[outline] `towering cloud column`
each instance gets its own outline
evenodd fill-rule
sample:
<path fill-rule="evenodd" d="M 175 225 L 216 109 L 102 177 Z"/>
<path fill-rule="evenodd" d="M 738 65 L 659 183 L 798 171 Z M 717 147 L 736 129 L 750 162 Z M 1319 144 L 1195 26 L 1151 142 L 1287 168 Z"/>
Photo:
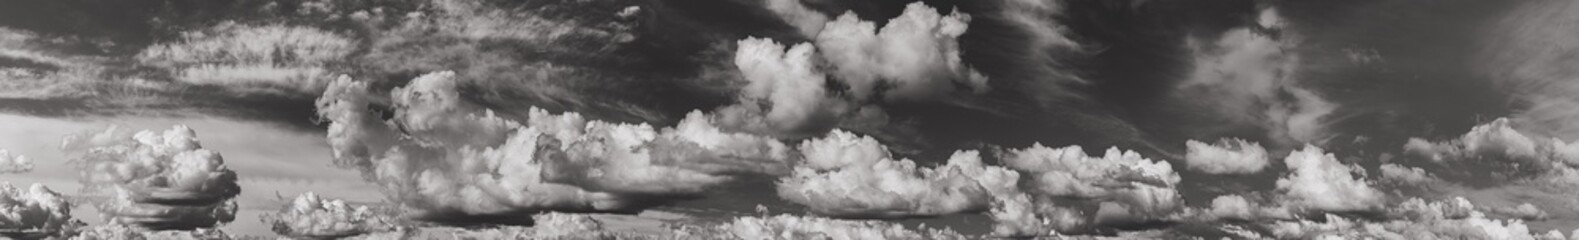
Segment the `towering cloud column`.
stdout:
<path fill-rule="evenodd" d="M 107 223 L 124 224 L 152 230 L 209 228 L 233 221 L 236 209 L 234 198 L 241 190 L 235 173 L 227 168 L 220 154 L 203 148 L 197 139 L 196 132 L 186 126 L 179 125 L 162 132 L 145 130 L 130 135 L 113 127 L 96 134 L 72 136 L 63 141 L 63 149 L 74 153 L 87 192 L 110 196 L 108 201 L 99 204 Z"/>

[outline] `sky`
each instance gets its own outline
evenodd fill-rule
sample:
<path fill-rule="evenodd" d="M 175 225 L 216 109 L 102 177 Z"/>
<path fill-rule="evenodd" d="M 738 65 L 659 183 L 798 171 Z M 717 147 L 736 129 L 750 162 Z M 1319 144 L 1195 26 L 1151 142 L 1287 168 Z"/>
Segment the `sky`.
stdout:
<path fill-rule="evenodd" d="M 736 237 L 874 233 L 893 238 L 1089 236 L 1129 238 L 1200 237 L 1299 239 L 1333 236 L 1350 238 L 1557 239 L 1579 233 L 1579 110 L 1579 2 L 1571 0 L 1164 1 L 1148 0 L 574 0 L 224 0 L 0 1 L 0 150 L 0 180 L 18 187 L 0 192 L 15 199 L 40 183 L 74 206 L 69 214 L 15 200 L 53 218 L 20 224 L 58 230 L 74 218 L 93 235 L 127 225 L 136 231 L 214 229 L 245 236 L 377 236 L 398 226 L 527 229 L 600 221 L 610 234 L 678 234 L 700 225 L 706 236 Z"/>

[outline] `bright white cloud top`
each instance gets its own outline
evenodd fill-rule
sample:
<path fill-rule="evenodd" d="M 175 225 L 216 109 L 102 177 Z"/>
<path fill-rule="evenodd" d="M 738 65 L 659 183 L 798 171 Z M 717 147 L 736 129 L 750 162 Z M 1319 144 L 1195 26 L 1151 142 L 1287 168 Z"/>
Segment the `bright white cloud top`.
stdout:
<path fill-rule="evenodd" d="M 1277 181 L 1277 191 L 1285 197 L 1284 204 L 1300 209 L 1321 212 L 1361 211 L 1372 210 L 1382 205 L 1386 199 L 1384 193 L 1372 187 L 1365 179 L 1355 176 L 1354 171 L 1364 171 L 1356 167 L 1340 163 L 1334 155 L 1325 152 L 1319 147 L 1307 146 L 1303 149 L 1289 154 L 1284 161 L 1291 173 Z"/>
<path fill-rule="evenodd" d="M 1093 223 L 1097 225 L 1165 219 L 1182 209 L 1183 199 L 1176 188 L 1181 179 L 1169 163 L 1145 158 L 1136 152 L 1110 148 L 1101 156 L 1088 156 L 1080 146 L 1071 146 L 1060 148 L 1050 148 L 1039 144 L 1022 149 L 1010 149 L 1001 156 L 1003 163 L 1009 168 L 1017 171 L 1031 180 L 1024 188 L 1033 198 L 1038 218 L 1049 221 L 1054 230 L 1069 232 L 1083 231 Z M 1055 201 L 1051 199 L 1068 199 L 1074 201 Z"/>
<path fill-rule="evenodd" d="M 232 199 L 241 192 L 236 173 L 228 168 L 220 154 L 201 147 L 195 131 L 185 126 L 179 125 L 163 132 L 148 130 L 131 133 L 112 127 L 101 132 L 66 137 L 61 148 L 78 155 L 73 163 L 78 165 L 86 191 L 109 197 L 98 206 L 108 222 L 158 230 L 208 228 L 233 221 L 237 205 Z"/>
<path fill-rule="evenodd" d="M 1218 142 L 1210 144 L 1191 140 L 1186 142 L 1187 152 L 1185 159 L 1188 169 L 1213 174 L 1248 174 L 1260 172 L 1269 165 L 1269 158 L 1266 150 L 1260 144 L 1239 139 L 1224 139 Z"/>
<path fill-rule="evenodd" d="M 338 238 L 359 235 L 379 231 L 391 230 L 393 226 L 387 217 L 375 212 L 367 206 L 359 206 L 348 204 L 341 200 L 323 198 L 312 192 L 308 192 L 298 196 L 278 212 L 273 214 L 266 214 L 262 220 L 272 226 L 272 230 L 284 236 L 303 238 Z"/>
<path fill-rule="evenodd" d="M 887 149 L 872 138 L 836 130 L 824 138 L 807 140 L 800 145 L 801 155 L 806 156 L 805 165 L 796 167 L 792 175 L 781 178 L 777 185 L 779 195 L 788 201 L 808 206 L 812 212 L 825 216 L 867 218 L 896 218 L 940 215 L 987 210 L 994 197 L 1017 192 L 1018 174 L 1005 168 L 985 165 L 976 151 L 958 151 L 951 156 L 945 165 L 928 168 L 918 166 L 913 160 L 892 160 Z"/>

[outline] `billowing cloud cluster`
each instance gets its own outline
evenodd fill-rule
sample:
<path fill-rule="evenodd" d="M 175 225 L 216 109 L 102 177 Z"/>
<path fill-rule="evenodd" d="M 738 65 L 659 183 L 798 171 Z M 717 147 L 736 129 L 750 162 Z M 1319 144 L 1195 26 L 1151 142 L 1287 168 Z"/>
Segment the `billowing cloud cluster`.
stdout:
<path fill-rule="evenodd" d="M 896 223 L 877 221 L 838 220 L 814 217 L 801 217 L 786 215 L 779 215 L 768 217 L 741 217 L 720 227 L 726 232 L 739 239 L 823 239 L 844 240 L 867 239 L 966 239 L 965 236 L 948 229 L 933 229 L 913 230 Z"/>
<path fill-rule="evenodd" d="M 25 156 L 13 154 L 7 150 L 3 149 L 0 149 L 0 174 L 15 173 L 24 173 L 32 171 L 35 165 Z"/>
<path fill-rule="evenodd" d="M 504 118 L 483 107 L 468 102 L 458 94 L 454 72 L 428 73 L 391 92 L 393 115 L 387 122 L 370 110 L 367 84 L 343 78 L 330 85 L 317 103 L 320 116 L 331 123 L 328 138 L 338 165 L 360 169 L 368 179 L 383 186 L 393 200 L 415 210 L 418 217 L 440 218 L 453 216 L 494 215 L 553 210 L 570 211 L 629 212 L 673 200 L 695 196 L 732 179 L 733 173 L 780 174 L 788 171 L 790 148 L 776 140 L 753 135 L 725 132 L 699 112 L 691 113 L 675 127 L 658 129 L 649 125 L 590 121 L 575 113 L 552 114 L 540 109 L 531 109 L 525 122 Z"/>
<path fill-rule="evenodd" d="M 717 118 L 732 128 L 789 137 L 813 136 L 845 121 L 858 122 L 886 122 L 886 115 L 870 103 L 882 101 L 931 101 L 964 89 L 979 93 L 988 90 L 986 77 L 963 63 L 956 39 L 966 31 L 970 17 L 956 11 L 944 16 L 921 2 L 909 4 L 901 15 L 889 21 L 880 28 L 873 22 L 861 20 L 852 11 L 825 23 L 827 17 L 807 8 L 796 1 L 770 0 L 767 8 L 780 14 L 805 31 L 815 31 L 812 42 L 786 47 L 768 39 L 749 38 L 739 42 L 734 62 L 748 83 L 739 93 L 740 103 L 719 109 Z"/>
<path fill-rule="evenodd" d="M 380 231 L 388 230 L 393 227 L 384 216 L 379 215 L 366 206 L 354 206 L 337 199 L 323 199 L 311 191 L 297 197 L 277 213 L 263 216 L 263 221 L 271 225 L 273 231 L 282 235 L 292 237 L 320 239 L 345 237 Z"/>
<path fill-rule="evenodd" d="M 1295 209 L 1320 212 L 1341 211 L 1361 211 L 1372 210 L 1383 205 L 1386 196 L 1380 191 L 1370 186 L 1366 180 L 1358 176 L 1353 176 L 1355 171 L 1364 171 L 1357 167 L 1346 165 L 1338 161 L 1334 155 L 1325 152 L 1319 148 L 1307 145 L 1304 149 L 1290 153 L 1284 160 L 1290 172 L 1287 176 L 1277 180 L 1277 190 L 1283 198 L 1283 203 Z"/>
<path fill-rule="evenodd" d="M 183 125 L 161 132 L 146 130 L 129 135 L 115 127 L 93 134 L 71 136 L 64 139 L 62 148 L 79 156 L 74 161 L 79 167 L 86 191 L 108 195 L 109 199 L 98 206 L 108 222 L 158 230 L 206 228 L 234 220 L 236 205 L 232 199 L 241 192 L 236 173 L 227 168 L 220 154 L 201 147 L 195 131 Z"/>
<path fill-rule="evenodd" d="M 1182 93 L 1194 97 L 1205 97 L 1232 120 L 1261 125 L 1268 129 L 1273 139 L 1302 143 L 1322 140 L 1325 136 L 1322 118 L 1336 109 L 1335 105 L 1325 100 L 1318 94 L 1299 85 L 1296 72 L 1300 66 L 1300 57 L 1288 49 L 1298 46 L 1298 39 L 1292 32 L 1283 31 L 1284 21 L 1275 9 L 1270 8 L 1260 11 L 1255 27 L 1236 28 L 1222 34 L 1221 38 L 1208 45 L 1196 45 L 1195 69 L 1181 86 Z"/>
<path fill-rule="evenodd" d="M 1418 138 L 1411 138 L 1404 147 L 1405 152 L 1411 156 L 1423 158 L 1427 164 L 1441 168 L 1440 174 L 1457 179 L 1462 178 L 1488 175 L 1495 178 L 1505 180 L 1534 177 L 1579 166 L 1579 142 L 1568 143 L 1556 138 L 1540 138 L 1530 137 L 1513 129 L 1508 119 L 1500 118 L 1489 123 L 1477 126 L 1458 138 L 1440 142 L 1433 142 Z"/>
<path fill-rule="evenodd" d="M 1187 150 L 1185 161 L 1189 169 L 1212 174 L 1245 174 L 1256 173 L 1268 166 L 1269 162 L 1266 150 L 1260 144 L 1239 139 L 1223 139 L 1217 143 L 1209 144 L 1192 140 L 1186 142 Z"/>
<path fill-rule="evenodd" d="M 800 145 L 800 150 L 805 159 L 804 165 L 796 167 L 794 173 L 779 180 L 777 185 L 779 195 L 789 201 L 808 206 L 812 212 L 827 216 L 865 218 L 889 218 L 939 215 L 986 210 L 995 196 L 1003 196 L 1017 191 L 1018 174 L 1005 168 L 985 165 L 976 151 L 960 151 L 953 154 L 945 165 L 929 168 L 919 167 L 912 160 L 893 160 L 885 147 L 870 137 L 860 136 L 840 130 L 836 130 L 823 138 L 807 140 Z"/>
<path fill-rule="evenodd" d="M 82 223 L 72 219 L 70 212 L 73 205 L 59 194 L 40 184 L 34 184 L 26 189 L 15 188 L 8 183 L 0 184 L 0 237 L 20 239 L 34 239 L 63 236 L 62 234 L 72 231 Z"/>
<path fill-rule="evenodd" d="M 882 28 L 877 28 L 875 23 L 861 20 L 852 12 L 847 12 L 825 26 L 814 42 L 828 62 L 836 67 L 831 73 L 849 87 L 849 94 L 858 99 L 865 99 L 877 93 L 877 88 L 885 85 L 891 89 L 880 93 L 889 100 L 925 100 L 930 97 L 946 94 L 961 88 L 981 92 L 988 90 L 986 83 L 987 78 L 964 64 L 960 58 L 960 50 L 955 39 L 964 33 L 968 27 L 969 17 L 956 11 L 948 15 L 941 15 L 934 9 L 919 2 L 908 4 L 900 16 L 889 20 Z"/>
<path fill-rule="evenodd" d="M 1521 220 L 1504 220 L 1487 218 L 1482 212 L 1475 211 L 1473 205 L 1463 198 L 1455 198 L 1443 201 L 1429 202 L 1417 198 L 1405 202 L 1389 213 L 1389 219 L 1380 221 L 1354 220 L 1335 215 L 1327 215 L 1325 221 L 1300 220 L 1296 221 L 1284 221 L 1268 224 L 1272 236 L 1281 239 L 1477 239 L 1566 239 L 1563 233 L 1555 230 L 1544 233 L 1533 232 Z"/>
<path fill-rule="evenodd" d="M 816 49 L 809 44 L 802 43 L 788 48 L 766 38 L 748 38 L 738 42 L 735 64 L 748 83 L 738 94 L 738 104 L 723 107 L 717 110 L 715 115 L 720 121 L 740 129 L 755 129 L 760 132 L 774 133 L 778 135 L 794 135 L 801 132 L 815 132 L 831 127 L 837 119 L 849 111 L 850 103 L 831 94 L 825 85 L 827 78 L 817 67 Z"/>
<path fill-rule="evenodd" d="M 1091 222 L 1098 224 L 1123 224 L 1167 219 L 1182 208 L 1183 200 L 1176 187 L 1181 179 L 1169 163 L 1142 158 L 1139 153 L 1110 148 L 1101 156 L 1088 156 L 1080 146 L 1052 148 L 1037 144 L 1023 149 L 1010 149 L 1000 157 L 1005 165 L 1029 178 L 1026 190 L 1031 196 L 1031 206 L 1017 206 L 1022 209 L 1035 209 L 1038 218 L 1046 221 L 1057 230 L 1067 232 L 1080 231 Z M 1023 223 L 1004 223 L 999 224 L 1019 225 Z"/>
<path fill-rule="evenodd" d="M 135 56 L 141 64 L 167 69 L 177 80 L 196 84 L 229 86 L 238 89 L 254 88 L 287 90 L 291 94 L 316 94 L 334 77 L 328 64 L 342 61 L 357 47 L 354 41 L 338 34 L 309 27 L 278 25 L 251 26 L 226 22 L 201 31 L 184 33 L 181 39 L 175 42 L 159 44 L 148 47 Z"/>

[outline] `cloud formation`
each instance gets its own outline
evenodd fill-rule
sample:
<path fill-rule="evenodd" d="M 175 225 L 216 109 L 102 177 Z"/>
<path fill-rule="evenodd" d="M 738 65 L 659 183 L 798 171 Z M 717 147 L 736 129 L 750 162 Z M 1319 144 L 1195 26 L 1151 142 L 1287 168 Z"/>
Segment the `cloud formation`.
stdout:
<path fill-rule="evenodd" d="M 391 230 L 392 226 L 385 217 L 378 214 L 366 206 L 355 206 L 348 204 L 341 200 L 321 198 L 315 193 L 309 192 L 298 196 L 278 212 L 273 214 L 265 214 L 261 220 L 270 225 L 274 232 L 285 236 L 303 238 L 336 238 L 352 236 L 373 232 Z"/>
<path fill-rule="evenodd" d="M 1419 138 L 1411 138 L 1403 147 L 1406 155 L 1426 160 L 1420 164 L 1433 165 L 1441 169 L 1440 173 L 1457 180 L 1473 181 L 1474 177 L 1487 175 L 1503 181 L 1534 178 L 1570 169 L 1579 165 L 1579 142 L 1567 143 L 1560 139 L 1532 137 L 1526 135 L 1514 129 L 1507 118 L 1500 118 L 1491 122 L 1473 127 L 1470 131 L 1459 137 L 1438 142 L 1434 142 Z"/>
<path fill-rule="evenodd" d="M 415 211 L 414 216 L 431 219 L 461 216 L 489 216 L 544 211 L 630 212 L 680 199 L 694 197 L 733 179 L 732 174 L 781 174 L 788 171 L 789 147 L 773 139 L 746 134 L 725 132 L 699 112 L 691 113 L 675 127 L 658 129 L 646 124 L 627 124 L 587 120 L 575 113 L 552 114 L 540 109 L 531 109 L 524 121 L 506 118 L 459 97 L 455 72 L 437 72 L 420 76 L 409 84 L 391 91 L 392 118 L 386 122 L 369 110 L 371 95 L 364 84 L 343 78 L 332 84 L 318 102 L 320 116 L 331 123 L 328 137 L 339 165 L 359 168 L 368 179 L 383 186 L 392 199 Z"/>
<path fill-rule="evenodd" d="M 1231 120 L 1261 125 L 1268 130 L 1270 138 L 1292 143 L 1307 143 L 1325 139 L 1325 124 L 1321 119 L 1335 110 L 1337 106 L 1326 100 L 1317 93 L 1300 85 L 1297 72 L 1301 66 L 1300 56 L 1288 50 L 1300 46 L 1298 36 L 1284 28 L 1285 22 L 1275 8 L 1266 8 L 1258 14 L 1255 26 L 1231 29 L 1209 44 L 1192 44 L 1195 48 L 1195 69 L 1180 86 L 1183 95 L 1195 97 L 1204 97 Z"/>
<path fill-rule="evenodd" d="M 26 156 L 13 154 L 7 150 L 4 149 L 0 149 L 0 174 L 11 174 L 32 172 L 34 165 Z"/>
<path fill-rule="evenodd" d="M 722 107 L 714 112 L 723 123 L 743 129 L 754 129 L 778 135 L 792 135 L 805 132 L 821 132 L 836 123 L 836 119 L 848 112 L 852 104 L 845 100 L 833 97 L 825 87 L 826 75 L 816 66 L 821 62 L 817 57 L 817 51 L 811 44 L 801 43 L 787 48 L 770 39 L 752 37 L 738 42 L 734 63 L 748 84 L 738 92 L 738 104 Z"/>
<path fill-rule="evenodd" d="M 1018 174 L 1005 168 L 984 165 L 977 151 L 956 151 L 944 165 L 931 168 L 919 167 L 913 160 L 892 160 L 887 149 L 871 138 L 836 130 L 826 137 L 804 141 L 799 149 L 806 158 L 804 165 L 796 167 L 792 175 L 781 178 L 777 184 L 778 195 L 789 201 L 808 206 L 811 211 L 820 215 L 849 218 L 897 218 L 939 215 L 986 210 L 995 197 L 1017 192 Z"/>
<path fill-rule="evenodd" d="M 78 165 L 86 192 L 109 195 L 107 202 L 101 202 L 99 207 L 107 222 L 132 225 L 152 230 L 206 228 L 233 221 L 236 208 L 233 198 L 241 192 L 236 173 L 228 168 L 219 154 L 201 146 L 194 131 L 182 124 L 161 132 L 145 130 L 130 134 L 113 126 L 101 132 L 69 136 L 62 143 L 62 149 L 75 154 L 74 164 Z"/>
<path fill-rule="evenodd" d="M 161 68 L 171 72 L 177 80 L 200 85 L 218 85 L 240 90 L 251 88 L 265 90 L 278 89 L 290 94 L 317 94 L 334 77 L 330 64 L 342 62 L 357 47 L 355 40 L 330 32 L 310 27 L 282 25 L 278 24 L 255 26 L 225 22 L 203 30 L 183 33 L 180 39 L 172 42 L 153 45 L 142 50 L 134 58 L 142 64 Z"/>
<path fill-rule="evenodd" d="M 1573 66 L 1579 65 L 1579 59 L 1570 57 L 1579 53 L 1579 25 L 1573 24 L 1579 17 L 1571 13 L 1579 10 L 1579 5 L 1570 1 L 1523 3 L 1504 12 L 1497 19 L 1492 21 L 1494 32 L 1477 35 L 1486 39 L 1478 39 L 1487 43 L 1474 66 L 1491 77 L 1492 83 L 1520 104 L 1513 115 L 1509 116 L 1519 129 L 1545 136 L 1579 139 L 1579 125 L 1571 124 L 1579 119 L 1579 81 L 1579 72 L 1573 71 Z"/>
<path fill-rule="evenodd" d="M 1333 154 L 1327 153 L 1317 147 L 1308 145 L 1303 149 L 1291 153 L 1283 160 L 1290 171 L 1286 177 L 1277 180 L 1277 191 L 1283 199 L 1283 203 L 1293 208 L 1307 211 L 1328 212 L 1360 211 L 1373 210 L 1383 204 L 1386 196 L 1380 191 L 1370 186 L 1368 182 L 1360 176 L 1355 176 L 1353 172 L 1362 170 L 1355 166 L 1346 165 L 1338 161 Z"/>
<path fill-rule="evenodd" d="M 1391 217 L 1387 220 L 1375 221 L 1351 219 L 1335 215 L 1327 215 L 1324 221 L 1301 220 L 1293 221 L 1284 221 L 1268 224 L 1272 236 L 1281 239 L 1357 239 L 1361 238 L 1376 239 L 1566 239 L 1562 233 L 1556 230 L 1544 233 L 1534 232 L 1520 220 L 1505 220 L 1488 218 L 1481 212 L 1473 210 L 1474 206 L 1463 198 L 1455 198 L 1442 201 L 1427 201 L 1417 198 L 1402 203 L 1400 207 L 1390 212 Z"/>
<path fill-rule="evenodd" d="M 768 39 L 752 37 L 738 42 L 733 63 L 746 81 L 745 86 L 736 93 L 738 102 L 715 110 L 712 116 L 727 129 L 770 135 L 785 139 L 797 139 L 817 136 L 835 127 L 861 129 L 889 122 L 887 113 L 878 106 L 885 102 L 921 102 L 936 101 L 961 92 L 981 93 L 988 90 L 987 77 L 962 62 L 957 38 L 968 29 L 969 16 L 957 11 L 944 15 L 920 2 L 910 3 L 902 13 L 879 28 L 877 23 L 860 19 L 852 10 L 830 22 L 827 17 L 795 0 L 768 0 L 765 7 L 804 31 L 813 42 L 785 46 Z"/>
<path fill-rule="evenodd" d="M 1023 187 L 1030 193 L 1039 218 L 1054 222 L 1048 224 L 1063 232 L 1085 231 L 1085 227 L 1115 224 L 1127 224 L 1168 219 L 1183 208 L 1183 199 L 1176 188 L 1181 179 L 1168 162 L 1146 159 L 1136 152 L 1110 148 L 1102 156 L 1088 156 L 1080 146 L 1051 148 L 1038 144 L 1022 149 L 1009 149 L 999 157 L 1005 166 L 1016 171 L 1029 178 L 1028 184 Z"/>
<path fill-rule="evenodd" d="M 836 68 L 830 72 L 849 88 L 848 94 L 859 100 L 867 99 L 880 92 L 885 99 L 893 101 L 928 101 L 930 97 L 948 94 L 960 88 L 979 93 L 988 90 L 987 77 L 964 64 L 960 57 L 961 52 L 956 39 L 967 30 L 970 17 L 956 10 L 948 15 L 939 14 L 936 10 L 920 2 L 915 2 L 906 6 L 902 14 L 878 28 L 875 23 L 859 19 L 853 12 L 847 12 L 833 21 L 828 22 L 813 42 L 822 52 L 825 59 Z"/>
<path fill-rule="evenodd" d="M 785 215 L 777 215 L 769 217 L 740 217 L 720 227 L 729 234 L 740 239 L 823 239 L 844 240 L 867 239 L 967 239 L 962 235 L 949 229 L 929 229 L 913 230 L 896 223 L 876 221 L 841 220 L 813 217 L 805 217 Z"/>
<path fill-rule="evenodd" d="M 1260 144 L 1239 139 L 1223 139 L 1216 143 L 1209 144 L 1192 140 L 1186 141 L 1187 151 L 1185 159 L 1188 169 L 1213 174 L 1249 174 L 1259 172 L 1269 165 L 1267 151 Z"/>
<path fill-rule="evenodd" d="M 73 205 L 59 194 L 40 184 L 34 184 L 25 189 L 15 188 L 9 183 L 0 184 L 0 237 L 23 239 L 55 237 L 61 237 L 83 224 L 72 219 L 70 212 Z"/>

